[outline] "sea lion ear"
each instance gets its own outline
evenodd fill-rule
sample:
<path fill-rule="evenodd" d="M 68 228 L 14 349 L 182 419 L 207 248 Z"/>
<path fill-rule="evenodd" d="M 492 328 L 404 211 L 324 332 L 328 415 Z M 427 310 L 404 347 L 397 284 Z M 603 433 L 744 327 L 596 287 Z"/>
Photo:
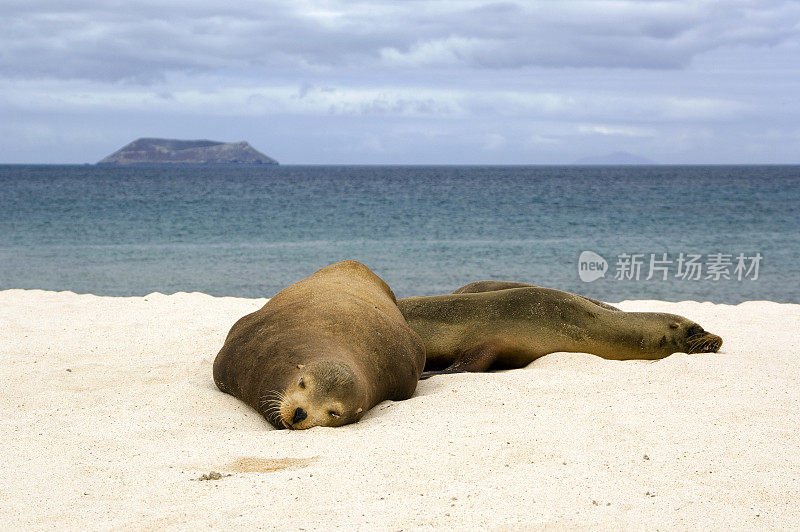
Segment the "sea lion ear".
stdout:
<path fill-rule="evenodd" d="M 679 324 L 675 322 L 673 322 L 668 326 L 672 329 L 676 329 L 679 328 Z"/>

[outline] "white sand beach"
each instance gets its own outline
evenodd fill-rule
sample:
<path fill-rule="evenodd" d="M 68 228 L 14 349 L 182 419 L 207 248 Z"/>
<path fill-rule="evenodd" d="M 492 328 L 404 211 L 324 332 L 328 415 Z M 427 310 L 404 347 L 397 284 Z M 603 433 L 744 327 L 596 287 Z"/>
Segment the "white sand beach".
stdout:
<path fill-rule="evenodd" d="M 551 354 L 522 369 L 498 373 L 438 376 L 421 382 L 412 400 L 380 403 L 355 425 L 299 431 L 274 430 L 258 413 L 215 387 L 211 375 L 212 362 L 234 320 L 264 304 L 265 300 L 218 298 L 198 293 L 122 298 L 33 290 L 0 291 L 1 445 L 4 457 L 0 487 L 0 516 L 3 529 L 329 529 L 335 527 L 393 530 L 420 528 L 567 529 L 798 529 L 800 519 L 800 305 L 759 301 L 733 305 L 690 302 L 625 301 L 621 309 L 680 313 L 725 339 L 720 354 L 674 355 L 659 361 L 609 361 L 585 354 Z M 225 475 L 216 480 L 197 480 L 213 471 Z"/>

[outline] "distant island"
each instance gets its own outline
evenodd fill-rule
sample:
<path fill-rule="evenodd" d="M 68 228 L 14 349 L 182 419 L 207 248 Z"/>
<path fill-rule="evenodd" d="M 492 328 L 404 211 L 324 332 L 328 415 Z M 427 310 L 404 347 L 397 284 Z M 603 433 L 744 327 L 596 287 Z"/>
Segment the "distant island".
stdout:
<path fill-rule="evenodd" d="M 245 141 L 229 143 L 207 140 L 184 140 L 149 138 L 141 138 L 132 142 L 115 152 L 99 161 L 97 165 L 116 165 L 120 166 L 135 165 L 279 165 L 277 161 L 257 151 Z"/>
<path fill-rule="evenodd" d="M 607 155 L 592 157 L 587 157 L 576 160 L 573 164 L 580 165 L 652 165 L 657 163 L 648 159 L 627 152 L 619 151 Z"/>

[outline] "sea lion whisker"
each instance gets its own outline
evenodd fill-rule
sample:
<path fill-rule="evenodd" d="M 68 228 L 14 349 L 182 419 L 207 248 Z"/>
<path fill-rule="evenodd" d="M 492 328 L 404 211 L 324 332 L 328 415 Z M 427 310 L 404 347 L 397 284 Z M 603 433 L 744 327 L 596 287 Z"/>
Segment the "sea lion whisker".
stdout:
<path fill-rule="evenodd" d="M 262 400 L 259 403 L 261 407 L 264 407 L 268 405 L 276 402 L 274 399 L 270 398 L 266 398 Z"/>
<path fill-rule="evenodd" d="M 278 397 L 283 393 L 278 390 L 271 390 L 263 395 L 261 399 L 266 399 L 274 397 Z"/>
<path fill-rule="evenodd" d="M 693 354 L 697 353 L 702 352 L 702 344 L 694 344 L 690 346 L 688 350 L 687 350 L 689 354 Z"/>
<path fill-rule="evenodd" d="M 696 335 L 688 339 L 687 342 L 690 351 L 698 348 L 708 341 L 707 335 L 703 334 L 701 335 Z"/>
<path fill-rule="evenodd" d="M 285 393 L 277 390 L 274 390 L 263 395 L 260 405 L 262 414 L 273 426 L 282 425 L 281 419 L 282 413 L 282 409 L 285 398 Z"/>
<path fill-rule="evenodd" d="M 263 395 L 260 399 L 260 405 L 263 406 L 270 401 L 281 402 L 285 399 L 285 394 L 279 391 L 275 390 L 267 393 Z"/>
<path fill-rule="evenodd" d="M 281 418 L 283 403 L 281 400 L 274 399 L 270 401 L 267 407 L 262 410 L 262 415 L 274 426 L 283 425 Z M 273 397 L 281 397 L 283 394 L 274 394 Z"/>
<path fill-rule="evenodd" d="M 286 398 L 284 394 L 280 394 L 266 400 L 263 404 L 265 405 L 270 405 L 270 408 L 280 408 L 284 402 Z"/>

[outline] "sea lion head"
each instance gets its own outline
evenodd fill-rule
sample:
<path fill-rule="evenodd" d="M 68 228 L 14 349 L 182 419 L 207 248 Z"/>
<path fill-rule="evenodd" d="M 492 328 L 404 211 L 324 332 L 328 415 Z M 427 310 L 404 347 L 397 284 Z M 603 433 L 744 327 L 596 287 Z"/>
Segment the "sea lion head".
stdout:
<path fill-rule="evenodd" d="M 673 341 L 680 351 L 689 354 L 711 352 L 713 353 L 718 352 L 723 342 L 721 337 L 706 331 L 698 324 L 692 321 L 677 315 L 666 315 L 668 324 L 669 335 L 664 336 L 671 336 Z"/>
<path fill-rule="evenodd" d="M 368 409 L 366 391 L 361 378 L 347 363 L 334 359 L 321 359 L 305 364 L 298 364 L 295 371 L 290 372 L 284 388 L 267 395 L 264 404 L 264 415 L 276 428 L 305 429 L 317 426 L 337 427 L 358 421 Z"/>

